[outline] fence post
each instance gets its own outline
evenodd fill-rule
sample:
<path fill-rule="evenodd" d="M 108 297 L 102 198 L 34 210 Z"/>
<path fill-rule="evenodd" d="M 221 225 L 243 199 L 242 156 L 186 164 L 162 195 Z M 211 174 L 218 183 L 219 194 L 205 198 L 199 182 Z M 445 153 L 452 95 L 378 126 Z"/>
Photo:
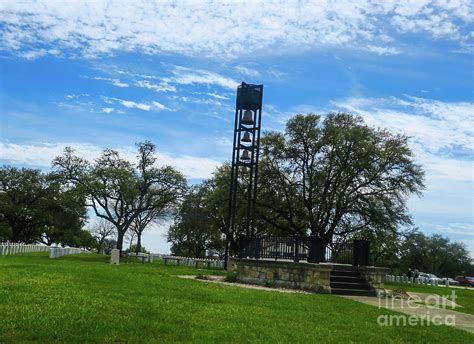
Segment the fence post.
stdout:
<path fill-rule="evenodd" d="M 309 245 L 308 262 L 311 263 L 315 263 L 324 262 L 325 260 L 325 247 L 322 242 L 318 237 L 314 236 L 310 236 L 309 239 Z"/>
<path fill-rule="evenodd" d="M 353 265 L 358 266 L 368 266 L 369 264 L 370 245 L 370 241 L 361 239 L 359 240 L 354 240 L 353 245 Z"/>
<path fill-rule="evenodd" d="M 246 251 L 244 255 L 244 250 L 247 251 L 246 248 L 245 237 L 242 233 L 241 235 L 239 235 L 238 243 L 239 247 L 238 254 L 238 258 L 240 258 L 240 259 L 248 256 L 248 254 Z"/>
<path fill-rule="evenodd" d="M 299 252 L 300 238 L 298 236 L 294 236 L 293 238 L 294 248 L 294 262 L 299 262 Z"/>

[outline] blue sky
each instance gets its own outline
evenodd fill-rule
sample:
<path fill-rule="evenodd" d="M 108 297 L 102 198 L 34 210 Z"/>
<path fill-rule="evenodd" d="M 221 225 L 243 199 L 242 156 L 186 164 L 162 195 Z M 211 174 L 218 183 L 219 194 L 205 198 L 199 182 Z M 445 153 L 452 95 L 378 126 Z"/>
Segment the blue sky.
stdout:
<path fill-rule="evenodd" d="M 176 166 L 194 183 L 209 176 L 217 165 L 229 159 L 231 152 L 232 122 L 236 86 L 242 81 L 264 85 L 263 129 L 282 130 L 287 119 L 296 113 L 344 111 L 362 115 L 369 124 L 407 134 L 416 159 L 425 167 L 427 189 L 422 199 L 412 198 L 409 204 L 416 226 L 427 233 L 438 233 L 466 243 L 474 257 L 473 153 L 474 149 L 474 77 L 473 73 L 474 9 L 471 1 L 418 1 L 352 2 L 222 2 L 80 1 L 1 1 L 0 9 L 0 163 L 48 169 L 51 161 L 67 145 L 74 146 L 83 157 L 95 158 L 105 146 L 117 149 L 125 156 L 133 159 L 135 142 L 149 139 L 158 145 L 161 163 Z M 145 245 L 156 251 L 165 251 L 164 226 L 145 235 Z"/>

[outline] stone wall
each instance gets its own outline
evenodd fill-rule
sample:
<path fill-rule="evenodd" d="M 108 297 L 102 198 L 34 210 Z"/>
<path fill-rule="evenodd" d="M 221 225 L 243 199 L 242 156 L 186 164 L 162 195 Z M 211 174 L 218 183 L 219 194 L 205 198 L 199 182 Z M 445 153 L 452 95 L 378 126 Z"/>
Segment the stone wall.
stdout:
<path fill-rule="evenodd" d="M 256 284 L 271 287 L 278 287 L 298 289 L 321 293 L 331 293 L 330 280 L 331 272 L 334 266 L 333 264 L 323 263 L 318 264 L 314 263 L 298 262 L 248 259 L 229 258 L 228 269 L 236 272 L 236 277 L 238 282 Z M 356 267 L 350 266 L 350 269 L 360 272 L 361 277 L 365 279 L 377 292 L 384 288 L 384 276 L 389 272 L 389 268 L 375 267 L 371 266 L 367 267 Z"/>
<path fill-rule="evenodd" d="M 302 262 L 298 263 L 287 261 L 275 261 L 265 260 L 245 259 L 229 258 L 229 268 L 233 270 L 237 273 L 237 281 L 244 283 L 258 284 L 263 286 L 299 289 L 322 293 L 331 293 L 330 280 L 330 273 L 332 269 L 332 265 L 328 264 L 315 264 Z"/>
<path fill-rule="evenodd" d="M 368 267 L 357 267 L 357 271 L 360 273 L 361 277 L 365 279 L 375 290 L 379 290 L 384 289 L 384 284 L 385 276 L 391 269 L 380 267 L 376 267 L 370 266 Z"/>

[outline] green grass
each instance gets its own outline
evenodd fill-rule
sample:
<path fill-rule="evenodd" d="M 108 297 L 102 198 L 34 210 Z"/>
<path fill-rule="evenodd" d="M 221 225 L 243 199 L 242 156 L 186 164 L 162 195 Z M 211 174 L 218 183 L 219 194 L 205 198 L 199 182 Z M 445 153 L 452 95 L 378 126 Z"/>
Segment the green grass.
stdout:
<path fill-rule="evenodd" d="M 435 286 L 414 284 L 400 283 L 385 283 L 385 287 L 389 289 L 402 289 L 409 292 L 411 291 L 413 292 L 428 293 L 435 294 L 443 296 L 449 296 L 451 301 L 451 293 L 454 291 L 456 298 L 455 303 L 463 307 L 454 308 L 457 311 L 462 312 L 470 314 L 474 314 L 474 288 L 448 288 L 441 286 Z"/>
<path fill-rule="evenodd" d="M 45 254 L 28 254 L 30 255 L 0 257 L 0 342 L 21 342 L 34 341 L 44 343 L 56 341 L 69 343 L 84 342 L 122 342 L 145 343 L 187 342 L 210 343 L 222 342 L 243 343 L 348 343 L 352 342 L 369 343 L 472 343 L 474 335 L 467 332 L 445 326 L 381 327 L 377 325 L 377 316 L 391 312 L 332 295 L 304 294 L 286 294 L 228 286 L 206 282 L 175 278 L 176 274 L 222 273 L 222 271 L 202 270 L 186 267 L 163 266 L 160 262 L 149 264 L 134 263 L 111 267 L 106 256 L 88 255 L 67 256 L 50 261 Z"/>

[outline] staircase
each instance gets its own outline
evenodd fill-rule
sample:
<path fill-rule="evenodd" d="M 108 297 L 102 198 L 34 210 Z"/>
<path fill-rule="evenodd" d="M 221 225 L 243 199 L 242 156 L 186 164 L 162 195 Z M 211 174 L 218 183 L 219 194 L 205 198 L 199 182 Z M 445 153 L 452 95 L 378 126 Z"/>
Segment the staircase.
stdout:
<path fill-rule="evenodd" d="M 331 290 L 332 294 L 343 295 L 368 296 L 376 296 L 375 290 L 361 277 L 359 272 L 355 270 L 354 266 L 344 265 L 335 265 L 331 273 L 330 278 L 330 282 Z"/>

